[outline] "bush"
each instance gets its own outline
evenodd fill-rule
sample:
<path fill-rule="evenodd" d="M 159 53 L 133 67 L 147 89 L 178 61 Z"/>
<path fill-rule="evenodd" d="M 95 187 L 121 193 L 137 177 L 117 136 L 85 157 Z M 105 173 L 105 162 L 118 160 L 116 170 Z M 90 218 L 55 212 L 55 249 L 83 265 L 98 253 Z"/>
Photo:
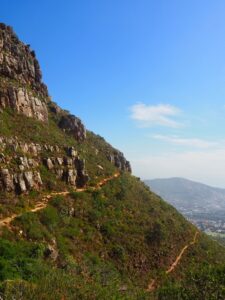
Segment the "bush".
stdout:
<path fill-rule="evenodd" d="M 49 234 L 45 227 L 40 223 L 39 219 L 37 214 L 31 212 L 27 212 L 22 215 L 14 220 L 14 224 L 19 225 L 21 228 L 24 234 L 29 238 L 33 240 L 41 240 L 45 238 L 49 238 Z"/>
<path fill-rule="evenodd" d="M 41 211 L 40 216 L 40 220 L 42 223 L 43 224 L 51 230 L 57 225 L 59 221 L 59 217 L 57 211 L 54 207 L 48 206 L 43 210 Z"/>
<path fill-rule="evenodd" d="M 145 237 L 147 244 L 152 245 L 160 245 L 160 244 L 165 237 L 165 234 L 164 234 L 162 225 L 159 223 L 154 223 L 153 227 L 148 230 L 145 235 Z"/>
<path fill-rule="evenodd" d="M 111 248 L 110 252 L 110 256 L 113 258 L 118 259 L 124 261 L 125 259 L 125 249 L 120 245 L 115 245 Z"/>

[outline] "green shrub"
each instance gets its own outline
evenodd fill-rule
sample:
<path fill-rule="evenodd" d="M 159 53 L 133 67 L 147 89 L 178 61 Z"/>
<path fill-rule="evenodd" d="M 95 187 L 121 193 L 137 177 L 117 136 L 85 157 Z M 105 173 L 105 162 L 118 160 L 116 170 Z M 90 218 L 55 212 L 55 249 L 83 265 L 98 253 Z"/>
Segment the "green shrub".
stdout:
<path fill-rule="evenodd" d="M 58 213 L 56 209 L 57 208 L 51 207 L 53 206 L 49 206 L 40 212 L 40 219 L 41 223 L 45 225 L 45 226 L 51 230 L 55 227 L 56 227 L 59 222 L 59 218 Z"/>
<path fill-rule="evenodd" d="M 123 246 L 119 245 L 115 245 L 111 248 L 110 252 L 110 256 L 113 258 L 118 259 L 123 261 L 124 259 L 125 261 L 125 248 L 124 250 Z"/>

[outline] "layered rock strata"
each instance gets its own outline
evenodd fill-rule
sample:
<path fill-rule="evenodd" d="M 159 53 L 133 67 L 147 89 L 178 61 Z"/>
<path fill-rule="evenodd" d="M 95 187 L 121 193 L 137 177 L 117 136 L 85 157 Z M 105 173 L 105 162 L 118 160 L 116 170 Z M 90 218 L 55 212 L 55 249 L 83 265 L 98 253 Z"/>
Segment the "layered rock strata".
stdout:
<path fill-rule="evenodd" d="M 3 110 L 9 108 L 28 117 L 32 117 L 40 121 L 47 123 L 49 118 L 49 108 L 56 116 L 59 127 L 67 133 L 71 135 L 78 141 L 82 142 L 86 137 L 86 129 L 80 119 L 63 110 L 51 101 L 48 92 L 47 86 L 42 81 L 42 75 L 39 63 L 36 57 L 35 52 L 30 49 L 30 45 L 26 45 L 20 41 L 12 29 L 12 28 L 0 22 L 0 109 Z"/>
<path fill-rule="evenodd" d="M 43 185 L 43 181 L 41 177 L 41 167 L 44 166 L 59 179 L 74 187 L 81 187 L 85 186 L 89 179 L 88 175 L 85 168 L 85 161 L 78 154 L 74 147 L 63 147 L 48 145 L 43 145 L 32 143 L 25 143 L 20 141 L 16 138 L 10 138 L 0 137 L 0 190 L 8 192 L 13 192 L 17 194 L 27 192 L 27 191 L 40 189 Z M 7 155 L 3 154 L 7 151 Z M 45 153 L 49 153 L 48 157 Z"/>

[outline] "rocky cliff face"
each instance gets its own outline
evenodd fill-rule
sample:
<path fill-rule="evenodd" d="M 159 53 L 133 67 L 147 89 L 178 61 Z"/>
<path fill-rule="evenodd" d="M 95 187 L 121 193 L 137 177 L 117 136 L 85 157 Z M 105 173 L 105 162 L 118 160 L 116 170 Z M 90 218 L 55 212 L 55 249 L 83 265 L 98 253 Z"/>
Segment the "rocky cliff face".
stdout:
<path fill-rule="evenodd" d="M 126 160 L 122 152 L 118 151 L 119 150 L 114 150 L 113 152 L 108 154 L 107 157 L 110 162 L 115 165 L 118 169 L 122 171 L 126 171 L 131 173 L 132 171 L 131 167 L 130 162 Z"/>
<path fill-rule="evenodd" d="M 44 165 L 45 167 L 55 175 L 57 179 L 61 180 L 74 187 L 82 187 L 87 183 L 89 178 L 85 169 L 85 161 L 81 159 L 74 147 L 64 147 L 48 145 L 43 145 L 32 143 L 25 143 L 17 139 L 19 138 L 10 138 L 0 137 L 0 151 L 1 149 L 0 158 L 0 190 L 4 190 L 8 192 L 14 192 L 18 194 L 32 190 L 36 190 L 41 188 L 43 184 L 40 171 Z"/>
<path fill-rule="evenodd" d="M 80 119 L 70 114 L 51 101 L 48 92 L 46 85 L 42 82 L 42 76 L 39 64 L 36 58 L 35 52 L 31 50 L 29 45 L 26 45 L 19 40 L 11 28 L 0 22 L 0 117 L 9 110 L 11 114 L 19 117 L 22 124 L 21 129 L 26 131 L 26 119 L 24 119 L 24 125 L 21 115 L 38 120 L 35 126 L 39 126 L 39 120 L 44 127 L 42 133 L 45 137 L 45 130 L 49 131 L 50 124 L 54 123 L 57 132 L 56 136 L 61 135 L 74 139 L 74 146 L 64 144 L 68 139 L 66 138 L 58 142 L 54 140 L 55 145 L 32 142 L 31 136 L 29 142 L 23 141 L 24 135 L 16 134 L 8 126 L 7 137 L 4 135 L 4 131 L 0 131 L 0 191 L 19 194 L 28 192 L 32 190 L 38 190 L 47 187 L 48 176 L 52 174 L 55 182 L 61 181 L 73 187 L 82 187 L 86 185 L 90 179 L 87 172 L 85 164 L 85 159 L 81 157 L 77 150 L 86 140 L 87 136 L 85 127 Z M 108 145 L 107 151 L 95 150 L 101 153 L 103 160 L 110 161 L 113 166 L 122 171 L 132 172 L 129 162 L 124 157 L 122 153 Z M 99 166 L 101 163 L 101 158 L 97 158 Z M 27 130 L 32 126 L 28 121 Z M 91 146 L 86 142 L 86 147 Z"/>
<path fill-rule="evenodd" d="M 72 115 L 68 114 L 69 115 L 63 115 L 60 120 L 59 125 L 59 127 L 63 129 L 66 133 L 72 134 L 75 139 L 79 141 L 83 141 L 86 137 L 86 130 L 82 123 L 80 119 Z"/>
<path fill-rule="evenodd" d="M 39 64 L 35 56 L 35 52 L 30 49 L 29 45 L 26 45 L 19 41 L 12 28 L 4 24 L 0 23 L 0 73 L 1 77 L 0 84 L 0 107 L 3 108 L 9 107 L 20 113 L 22 113 L 30 117 L 34 117 L 42 121 L 48 122 L 48 114 L 46 102 L 49 101 L 47 87 L 42 82 L 42 76 Z"/>
<path fill-rule="evenodd" d="M 0 22 L 0 108 L 3 109 L 9 108 L 17 112 L 44 122 L 48 122 L 49 115 L 48 108 L 51 104 L 46 85 L 42 81 L 42 75 L 39 63 L 36 57 L 35 52 L 31 50 L 29 45 L 26 45 L 19 40 L 13 31 L 12 28 Z M 86 135 L 86 130 L 80 119 L 63 111 L 62 109 L 58 108 L 54 112 L 60 115 L 59 124 L 60 128 L 73 135 L 76 140 L 81 141 L 85 139 Z"/>

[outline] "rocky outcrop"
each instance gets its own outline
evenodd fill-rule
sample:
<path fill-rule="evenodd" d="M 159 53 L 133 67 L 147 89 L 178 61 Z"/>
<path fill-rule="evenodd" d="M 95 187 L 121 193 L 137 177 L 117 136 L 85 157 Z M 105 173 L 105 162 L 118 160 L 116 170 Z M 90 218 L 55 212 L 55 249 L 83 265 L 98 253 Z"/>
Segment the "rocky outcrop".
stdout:
<path fill-rule="evenodd" d="M 61 180 L 74 187 L 81 187 L 85 186 L 89 179 L 88 175 L 85 168 L 85 161 L 79 157 L 78 153 L 74 147 L 60 147 L 56 145 L 43 145 L 32 143 L 27 143 L 19 141 L 17 137 L 12 138 L 0 137 L 0 190 L 8 192 L 13 192 L 17 194 L 25 193 L 31 190 L 37 190 L 41 188 L 45 185 L 41 177 L 41 167 L 44 165 L 47 169 L 49 171 L 55 175 L 57 179 Z M 8 153 L 7 155 L 3 153 Z"/>
<path fill-rule="evenodd" d="M 45 158 L 43 161 L 45 166 L 56 175 L 58 179 L 60 179 L 64 181 L 69 185 L 79 187 L 77 188 L 83 187 L 88 183 L 89 177 L 86 171 L 85 166 L 85 161 L 78 156 L 73 156 L 75 149 L 73 152 L 72 150 L 72 157 L 57 157 Z M 66 152 L 71 152 L 71 149 L 72 148 L 66 148 Z"/>
<path fill-rule="evenodd" d="M 14 110 L 18 113 L 22 113 L 28 117 L 33 117 L 41 121 L 46 122 L 48 121 L 48 112 L 46 104 L 37 97 L 39 96 L 35 96 L 25 88 L 16 88 L 9 85 L 9 86 L 5 87 L 0 90 L 0 106 L 3 110 L 4 109 L 8 107 Z"/>
<path fill-rule="evenodd" d="M 46 122 L 48 121 L 48 112 L 47 108 L 48 94 L 47 87 L 42 82 L 42 77 L 39 64 L 35 56 L 35 52 L 30 50 L 30 46 L 26 45 L 19 41 L 12 28 L 0 22 L 0 73 L 1 77 L 0 84 L 0 107 L 3 109 L 9 107 L 19 113 L 21 113 L 29 117 L 33 117 L 39 120 Z"/>
<path fill-rule="evenodd" d="M 86 129 L 81 120 L 68 112 L 62 109 L 55 103 L 50 100 L 47 88 L 43 83 L 39 64 L 34 53 L 29 46 L 21 42 L 10 27 L 0 23 L 0 114 L 5 110 L 10 109 L 10 119 L 11 117 L 11 111 L 33 118 L 46 123 L 46 131 L 48 128 L 48 120 L 50 125 L 56 125 L 67 134 L 71 136 L 81 144 L 86 138 Z M 89 177 L 86 171 L 85 160 L 80 157 L 78 152 L 70 143 L 70 147 L 59 145 L 47 145 L 22 141 L 15 137 L 8 138 L 4 137 L 0 137 L 0 191 L 19 193 L 25 193 L 29 191 L 51 186 L 54 188 L 58 182 L 57 180 L 61 180 L 74 187 L 82 188 L 87 184 Z M 124 157 L 122 153 L 114 149 L 109 145 L 101 149 L 97 142 L 97 148 L 94 146 L 93 150 L 96 156 L 100 152 L 105 157 L 108 152 L 108 158 L 119 170 L 131 172 L 130 164 Z M 102 166 L 98 165 L 99 173 L 105 169 Z M 3 117 L 8 116 L 5 113 Z"/>
<path fill-rule="evenodd" d="M 53 260 L 54 261 L 56 261 L 57 257 L 58 259 L 59 252 L 58 254 L 57 244 L 55 239 L 53 239 L 50 244 L 48 244 L 44 252 L 44 255 L 49 258 Z"/>
<path fill-rule="evenodd" d="M 14 191 L 15 190 L 14 181 L 13 183 L 13 178 L 12 174 L 10 174 L 9 170 L 4 168 L 3 167 L 0 171 L 0 185 L 3 191 L 4 190 L 8 192 Z"/>
<path fill-rule="evenodd" d="M 126 171 L 130 173 L 132 172 L 131 166 L 129 161 L 126 160 L 122 152 L 116 150 L 112 153 L 108 153 L 107 157 L 110 162 L 115 165 L 118 169 L 122 171 Z"/>
<path fill-rule="evenodd" d="M 42 76 L 39 64 L 34 51 L 31 50 L 29 45 L 26 45 L 20 41 L 10 26 L 0 23 L 0 74 L 7 78 L 15 81 L 23 86 L 29 86 L 31 90 L 32 90 L 42 98 L 48 97 L 48 93 L 47 88 L 42 82 Z"/>
<path fill-rule="evenodd" d="M 58 105 L 51 101 L 49 97 L 47 88 L 42 81 L 42 76 L 39 64 L 34 51 L 31 50 L 29 45 L 26 45 L 19 40 L 13 31 L 12 28 L 0 22 L 0 111 L 9 108 L 28 117 L 31 117 L 44 122 L 48 122 L 49 115 L 48 110 L 54 115 L 54 119 L 62 130 L 71 135 L 78 141 L 82 142 L 86 137 L 86 130 L 80 119 L 70 114 L 66 111 L 61 109 Z"/>
<path fill-rule="evenodd" d="M 89 177 L 85 170 L 85 160 L 81 159 L 78 157 L 76 157 L 75 161 L 74 161 L 77 172 L 77 177 L 76 184 L 78 187 L 82 187 L 88 182 L 89 178 Z"/>
<path fill-rule="evenodd" d="M 1 190 L 4 190 L 8 192 L 23 193 L 29 191 L 33 189 L 38 189 L 42 186 L 42 182 L 40 174 L 38 171 L 29 171 L 17 173 L 13 173 L 8 169 L 4 168 L 0 169 L 0 184 Z"/>
<path fill-rule="evenodd" d="M 63 115 L 60 120 L 59 123 L 59 127 L 65 131 L 67 133 L 72 135 L 75 139 L 79 141 L 83 141 L 86 137 L 86 130 L 83 124 L 80 119 L 72 115 L 68 114 L 69 115 Z"/>

